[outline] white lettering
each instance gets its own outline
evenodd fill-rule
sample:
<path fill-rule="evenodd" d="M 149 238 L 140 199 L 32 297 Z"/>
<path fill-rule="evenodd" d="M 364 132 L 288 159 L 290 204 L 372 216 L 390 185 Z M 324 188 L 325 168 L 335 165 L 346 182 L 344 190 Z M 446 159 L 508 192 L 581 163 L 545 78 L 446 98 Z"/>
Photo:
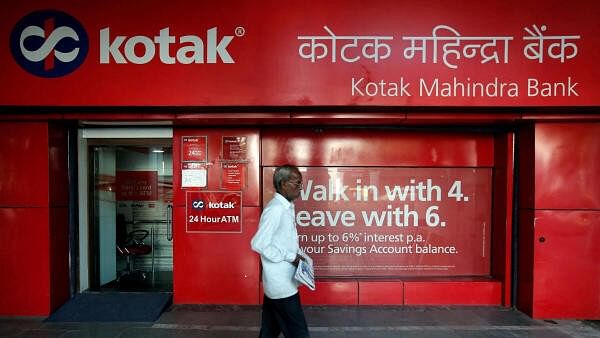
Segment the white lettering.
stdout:
<path fill-rule="evenodd" d="M 239 216 L 228 215 L 211 217 L 209 216 L 203 216 L 205 215 L 198 217 L 199 216 L 195 216 L 195 222 L 208 223 L 239 223 Z M 193 222 L 191 221 L 192 219 L 190 215 L 190 217 L 190 222 Z"/>
<path fill-rule="evenodd" d="M 518 97 L 518 85 L 513 82 L 502 82 L 496 76 L 492 81 L 486 82 L 482 82 L 472 81 L 469 77 L 464 81 L 457 78 L 453 77 L 451 81 L 440 81 L 437 77 L 428 83 L 426 79 L 420 78 L 420 96 L 452 97 Z"/>
<path fill-rule="evenodd" d="M 354 212 L 349 210 L 343 211 L 333 211 L 325 210 L 327 211 L 316 210 L 311 212 L 304 210 L 296 213 L 296 222 L 299 226 L 304 227 L 310 226 L 319 227 L 327 225 L 334 227 L 338 225 L 338 223 L 346 227 L 351 227 L 355 225 L 356 218 Z"/>
<path fill-rule="evenodd" d="M 217 43 L 217 27 L 209 29 L 207 33 L 207 39 L 208 43 L 207 48 L 207 63 L 216 63 L 216 56 L 219 55 L 219 57 L 223 63 L 235 63 L 226 49 L 229 44 L 232 40 L 234 36 L 225 36 Z"/>
<path fill-rule="evenodd" d="M 387 206 L 387 210 L 380 212 L 373 210 L 368 213 L 365 211 L 360 211 L 364 222 L 367 227 L 374 225 L 378 227 L 387 226 L 389 227 L 394 226 L 404 227 L 409 226 L 411 222 L 413 227 L 418 227 L 419 216 L 416 210 L 411 210 L 408 204 L 403 205 L 403 210 L 398 207 L 394 208 L 388 204 Z"/>
<path fill-rule="evenodd" d="M 175 37 L 169 34 L 169 27 L 160 30 L 160 34 L 154 38 L 154 42 L 159 45 L 159 53 L 161 62 L 168 64 L 175 64 L 175 58 L 169 56 L 170 44 L 175 42 Z"/>
<path fill-rule="evenodd" d="M 387 97 L 412 96 L 408 90 L 410 84 L 409 82 L 405 82 L 402 76 L 398 82 L 387 82 L 383 80 L 376 82 L 367 82 L 363 85 L 364 78 L 357 79 L 353 77 L 352 80 L 352 96 L 371 96 L 369 97 L 378 96 Z"/>
<path fill-rule="evenodd" d="M 313 186 L 313 180 L 309 179 L 304 189 L 301 190 L 301 200 L 308 200 L 310 196 L 315 201 L 340 201 L 338 200 L 348 201 L 350 200 L 345 192 L 348 190 L 348 186 L 342 184 L 342 183 L 339 177 L 334 180 L 329 180 L 327 186 L 319 184 Z"/>
<path fill-rule="evenodd" d="M 572 78 L 568 76 L 567 82 L 541 82 L 536 79 L 529 78 L 527 82 L 528 84 L 528 96 L 530 97 L 534 96 L 549 97 L 559 97 L 580 96 L 575 89 L 579 82 L 572 82 Z"/>
<path fill-rule="evenodd" d="M 236 207 L 235 204 L 235 202 L 224 202 L 220 201 L 222 202 L 208 202 L 208 208 L 217 209 L 232 209 Z"/>
<path fill-rule="evenodd" d="M 153 58 L 155 54 L 155 49 L 153 41 L 149 38 L 145 36 L 135 36 L 126 41 L 125 48 L 125 54 L 128 60 L 133 63 L 138 64 L 144 64 L 150 62 Z M 142 56 L 138 56 L 135 52 L 135 46 L 139 44 L 144 45 L 144 52 Z"/>
<path fill-rule="evenodd" d="M 111 41 L 110 28 L 106 27 L 100 30 L 100 64 L 109 64 L 112 58 L 116 64 L 125 64 L 129 62 L 136 64 L 145 64 L 150 62 L 154 59 L 156 52 L 156 45 L 158 45 L 159 60 L 164 64 L 174 64 L 178 62 L 182 64 L 201 63 L 217 63 L 220 59 L 221 63 L 236 63 L 227 50 L 234 36 L 223 36 L 219 39 L 216 27 L 207 30 L 205 40 L 195 35 L 186 35 L 178 38 L 170 34 L 170 28 L 166 27 L 160 30 L 158 35 L 151 37 L 140 35 L 130 37 L 118 35 Z M 171 53 L 171 47 L 178 41 L 177 50 L 174 58 Z M 136 54 L 136 48 L 138 52 L 143 49 L 143 54 Z M 208 42 L 205 47 L 204 41 Z"/>
<path fill-rule="evenodd" d="M 100 64 L 106 64 L 110 63 L 110 55 L 114 58 L 115 62 L 120 64 L 127 63 L 125 59 L 121 53 L 119 49 L 121 45 L 125 40 L 125 36 L 117 36 L 111 44 L 110 39 L 110 28 L 105 28 L 100 31 Z"/>
<path fill-rule="evenodd" d="M 361 78 L 357 81 L 353 76 L 352 81 L 352 96 L 364 96 L 364 93 L 360 90 L 361 89 L 357 86 L 361 84 L 364 79 L 365 78 Z"/>
<path fill-rule="evenodd" d="M 180 43 L 183 44 L 190 43 L 191 45 L 184 46 L 180 47 L 177 53 L 177 61 L 183 64 L 200 63 L 204 63 L 204 57 L 202 52 L 204 49 L 204 45 L 203 41 L 199 37 L 191 35 L 187 35 L 180 38 Z"/>

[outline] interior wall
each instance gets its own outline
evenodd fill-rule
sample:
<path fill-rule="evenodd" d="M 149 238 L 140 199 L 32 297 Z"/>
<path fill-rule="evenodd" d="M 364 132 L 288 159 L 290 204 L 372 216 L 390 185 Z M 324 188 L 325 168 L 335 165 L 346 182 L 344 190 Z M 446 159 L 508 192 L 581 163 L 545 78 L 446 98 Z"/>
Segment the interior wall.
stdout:
<path fill-rule="evenodd" d="M 145 271 L 156 271 L 156 277 L 169 276 L 161 273 L 167 271 L 172 273 L 173 267 L 173 243 L 168 239 L 169 227 L 166 221 L 170 216 L 170 209 L 172 198 L 172 184 L 173 166 L 172 150 L 157 146 L 146 149 L 123 147 L 118 146 L 116 150 L 116 173 L 115 182 L 117 186 L 116 198 L 117 202 L 117 214 L 124 215 L 127 223 L 125 227 L 127 232 L 139 229 L 149 231 L 148 237 L 144 239 L 146 244 L 152 244 L 153 250 L 152 254 L 136 256 L 134 264 L 136 268 Z M 119 180 L 129 176 L 133 172 L 141 172 L 151 175 L 156 174 L 156 200 L 150 201 L 129 200 L 119 196 Z M 123 258 L 117 256 L 117 263 Z"/>

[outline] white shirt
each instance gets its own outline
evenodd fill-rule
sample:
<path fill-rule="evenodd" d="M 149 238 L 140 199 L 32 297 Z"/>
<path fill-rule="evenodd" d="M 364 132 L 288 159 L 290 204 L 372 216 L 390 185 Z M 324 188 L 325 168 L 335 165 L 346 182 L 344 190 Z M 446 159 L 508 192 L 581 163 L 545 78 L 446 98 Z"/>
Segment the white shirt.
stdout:
<path fill-rule="evenodd" d="M 295 259 L 299 249 L 298 237 L 295 222 L 295 214 L 294 205 L 279 193 L 275 193 L 274 197 L 268 204 L 263 211 L 260 219 L 258 231 L 251 240 L 252 249 L 260 254 L 263 269 L 262 278 L 265 295 L 271 299 L 279 299 L 289 297 L 297 293 L 299 284 L 293 278 L 296 268 L 292 263 Z"/>

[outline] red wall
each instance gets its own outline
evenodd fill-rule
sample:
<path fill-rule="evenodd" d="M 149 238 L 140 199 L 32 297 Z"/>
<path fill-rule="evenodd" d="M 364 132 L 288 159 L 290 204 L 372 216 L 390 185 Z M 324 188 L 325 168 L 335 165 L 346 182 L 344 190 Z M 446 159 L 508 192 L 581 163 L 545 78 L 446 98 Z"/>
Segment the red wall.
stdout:
<path fill-rule="evenodd" d="M 0 263 L 0 288 L 3 292 L 0 302 L 0 315 L 48 315 L 68 298 L 68 247 L 66 159 L 66 134 L 62 128 L 41 122 L 14 123 L 10 122 L 0 122 L 0 178 Z"/>
<path fill-rule="evenodd" d="M 523 184 L 520 215 L 519 272 L 519 307 L 535 318 L 573 318 L 600 319 L 600 266 L 597 261 L 600 254 L 600 208 L 600 148 L 600 123 L 539 123 L 524 130 L 523 137 L 524 144 L 521 159 L 521 180 Z"/>
<path fill-rule="evenodd" d="M 65 127 L 58 123 L 50 123 L 48 131 L 48 140 L 49 202 L 50 268 L 51 277 L 50 284 L 50 313 L 58 308 L 70 297 L 69 290 L 69 231 L 68 216 L 69 198 L 68 165 L 67 156 L 68 152 L 67 131 Z"/>
<path fill-rule="evenodd" d="M 259 304 L 259 257 L 251 251 L 250 241 L 257 229 L 260 214 L 259 199 L 259 137 L 258 130 L 250 129 L 226 129 L 214 128 L 208 129 L 186 128 L 176 128 L 174 132 L 173 157 L 174 213 L 173 223 L 174 229 L 174 303 L 179 304 L 191 303 L 202 304 Z M 247 188 L 242 192 L 242 233 L 186 233 L 186 191 L 211 190 L 220 191 L 220 163 L 223 136 L 246 136 L 248 160 Z M 208 136 L 208 187 L 204 189 L 181 188 L 181 136 Z"/>
<path fill-rule="evenodd" d="M 506 136 L 496 141 L 491 134 L 486 134 L 447 132 L 410 132 L 385 129 L 312 129 L 305 128 L 281 130 L 264 129 L 261 136 L 262 147 L 261 151 L 262 163 L 264 167 L 291 163 L 300 166 L 398 166 L 421 167 L 493 167 L 495 163 L 495 143 L 503 144 L 502 151 L 506 151 L 510 147 L 512 139 Z M 360 279 L 330 279 L 317 281 L 317 290 L 313 292 L 301 287 L 301 295 L 305 304 L 361 305 L 406 304 L 476 304 L 497 305 L 502 304 L 502 284 L 506 276 L 506 243 L 500 245 L 496 243 L 492 256 L 497 255 L 504 257 L 498 264 L 494 278 L 411 278 L 378 280 Z M 505 152 L 502 159 L 504 168 L 511 167 L 511 163 L 507 161 Z M 506 241 L 506 230 L 501 230 L 498 241 Z M 507 176 L 504 172 L 497 174 L 503 177 L 503 182 L 507 182 Z M 495 226 L 506 227 L 507 223 L 503 223 Z"/>
<path fill-rule="evenodd" d="M 467 135 L 449 132 L 422 133 L 414 132 L 400 132 L 387 129 L 315 129 L 288 129 L 284 131 L 265 130 L 262 135 L 262 146 L 261 153 L 263 166 L 273 166 L 290 163 L 300 166 L 382 166 L 480 167 L 492 167 L 494 163 L 493 139 L 490 135 L 476 134 Z"/>
<path fill-rule="evenodd" d="M 514 133 L 500 133 L 494 137 L 494 150 L 495 161 L 493 180 L 492 217 L 492 224 L 493 224 L 491 237 L 492 253 L 491 272 L 493 277 L 503 281 L 502 288 L 502 296 L 503 304 L 507 306 L 511 305 L 512 269 L 512 233 L 513 191 L 514 179 L 513 181 L 514 163 Z"/>

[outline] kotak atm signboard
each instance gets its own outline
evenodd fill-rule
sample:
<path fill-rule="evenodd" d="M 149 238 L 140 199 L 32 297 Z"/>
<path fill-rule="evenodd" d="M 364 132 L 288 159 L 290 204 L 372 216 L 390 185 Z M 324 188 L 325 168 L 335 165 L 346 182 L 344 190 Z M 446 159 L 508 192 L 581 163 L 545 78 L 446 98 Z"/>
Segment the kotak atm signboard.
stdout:
<path fill-rule="evenodd" d="M 241 233 L 242 229 L 242 219 L 241 192 L 207 191 L 186 191 L 186 233 L 203 233 L 208 232 L 221 233 L 225 232 L 230 233 Z"/>
<path fill-rule="evenodd" d="M 600 106 L 600 68 L 596 66 L 600 56 L 599 2 L 550 0 L 494 1 L 406 1 L 371 0 L 296 1 L 284 5 L 275 0 L 211 2 L 201 1 L 145 1 L 142 7 L 138 3 L 109 0 L 100 2 L 56 1 L 3 2 L 0 6 L 3 16 L 0 33 L 6 48 L 0 51 L 0 72 L 3 83 L 0 99 L 1 105 L 120 106 L 302 106 L 308 105 L 429 106 Z"/>
<path fill-rule="evenodd" d="M 314 260 L 316 274 L 320 277 L 345 276 L 485 276 L 490 275 L 491 168 L 336 168 L 302 168 L 304 186 L 299 198 L 294 202 L 300 245 Z M 263 177 L 264 187 L 263 203 L 268 203 L 273 192 L 270 182 L 274 168 L 265 168 Z"/>

